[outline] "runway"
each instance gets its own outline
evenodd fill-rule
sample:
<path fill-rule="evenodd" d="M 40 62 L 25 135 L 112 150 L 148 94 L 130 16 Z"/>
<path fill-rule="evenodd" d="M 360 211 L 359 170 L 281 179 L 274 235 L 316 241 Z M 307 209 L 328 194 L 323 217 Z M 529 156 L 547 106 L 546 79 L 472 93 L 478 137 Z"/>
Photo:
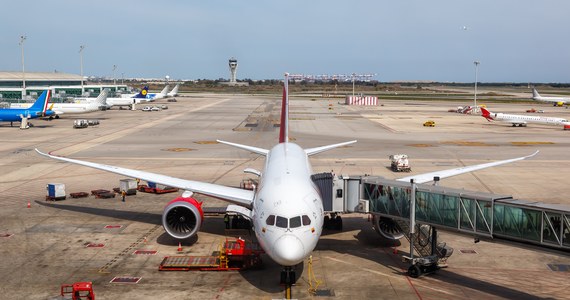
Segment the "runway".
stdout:
<path fill-rule="evenodd" d="M 99 126 L 73 130 L 71 117 L 52 121 L 34 120 L 34 127 L 26 130 L 0 123 L 0 237 L 0 293 L 6 299 L 52 299 L 59 294 L 60 284 L 92 280 L 98 298 L 105 299 L 271 299 L 283 297 L 283 287 L 278 284 L 280 267 L 265 256 L 263 269 L 238 272 L 158 272 L 158 266 L 163 257 L 177 254 L 178 242 L 167 235 L 160 224 L 160 216 L 165 205 L 179 194 L 156 195 L 139 193 L 122 202 L 119 197 L 108 199 L 83 198 L 52 202 L 44 201 L 46 183 L 65 183 L 67 192 L 88 191 L 101 188 L 110 189 L 119 185 L 120 176 L 47 159 L 36 154 L 34 148 L 58 155 L 185 178 L 234 186 L 250 176 L 242 172 L 247 167 L 263 169 L 264 157 L 215 143 L 216 139 L 269 148 L 278 141 L 279 96 L 204 94 L 182 96 L 166 110 L 149 112 L 121 110 L 98 112 L 78 117 L 101 120 Z M 552 203 L 570 204 L 567 175 L 570 171 L 569 132 L 553 126 L 530 124 L 525 128 L 487 121 L 482 117 L 448 113 L 448 109 L 467 104 L 442 101 L 395 100 L 379 101 L 383 106 L 369 107 L 340 105 L 338 99 L 291 97 L 290 134 L 295 143 L 307 148 L 357 139 L 358 143 L 311 157 L 314 173 L 332 171 L 337 174 L 382 176 L 390 179 L 407 176 L 389 171 L 388 155 L 407 153 L 414 174 L 523 156 L 540 149 L 540 154 L 532 159 L 443 180 L 440 185 L 510 195 L 515 198 Z M 313 270 L 326 299 L 510 299 L 565 298 L 569 287 L 568 272 L 553 272 L 547 264 L 570 264 L 569 254 L 541 251 L 531 246 L 509 245 L 484 241 L 474 244 L 472 238 L 441 232 L 440 239 L 456 250 L 446 268 L 434 275 L 413 279 L 405 275 L 401 256 L 410 248 L 404 240 L 399 246 L 384 242 L 374 231 L 365 214 L 346 214 L 343 232 L 325 231 L 313 255 Z M 183 254 L 208 256 L 225 239 L 223 218 L 211 217 L 206 219 L 197 239 L 183 242 Z M 311 299 L 306 262 L 293 293 L 294 298 Z M 522 114 L 530 105 L 501 103 L 487 105 L 492 111 Z M 568 117 L 568 110 L 546 104 L 533 104 L 544 111 L 545 116 Z M 109 283 L 116 276 L 142 278 L 137 284 Z M 199 197 L 205 206 L 217 207 L 225 205 L 221 200 Z M 157 255 L 133 255 L 134 250 L 157 250 Z M 87 243 L 103 243 L 103 248 L 86 248 Z M 422 127 L 426 120 L 436 121 L 436 127 Z M 106 229 L 104 225 L 122 225 L 118 228 Z M 476 252 L 462 254 L 461 249 Z"/>

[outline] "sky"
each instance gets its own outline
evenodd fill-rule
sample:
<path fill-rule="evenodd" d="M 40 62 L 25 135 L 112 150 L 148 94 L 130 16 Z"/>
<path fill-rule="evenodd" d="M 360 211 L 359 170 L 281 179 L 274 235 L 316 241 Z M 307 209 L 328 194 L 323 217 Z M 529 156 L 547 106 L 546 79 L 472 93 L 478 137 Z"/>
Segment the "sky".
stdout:
<path fill-rule="evenodd" d="M 327 0 L 293 0 L 285 1 L 251 0 L 246 1 L 216 0 L 201 1 L 185 0 L 147 0 L 93 1 L 63 0 L 41 1 L 19 0 L 3 2 L 0 23 L 0 71 L 21 71 L 21 57 L 20 36 L 25 35 L 24 52 L 26 71 L 80 73 L 80 45 L 86 46 L 83 52 L 83 69 L 86 76 L 113 76 L 113 65 L 117 66 L 115 76 L 129 78 L 163 78 L 167 75 L 172 79 L 208 79 L 229 78 L 228 58 L 235 57 L 238 61 L 237 79 L 278 79 L 286 72 L 297 74 L 378 74 L 373 78 L 380 81 L 425 80 L 445 82 L 475 82 L 475 60 L 480 62 L 477 70 L 479 82 L 570 82 L 570 0 L 402 0 L 398 1 L 366 0 L 347 1 Z"/>

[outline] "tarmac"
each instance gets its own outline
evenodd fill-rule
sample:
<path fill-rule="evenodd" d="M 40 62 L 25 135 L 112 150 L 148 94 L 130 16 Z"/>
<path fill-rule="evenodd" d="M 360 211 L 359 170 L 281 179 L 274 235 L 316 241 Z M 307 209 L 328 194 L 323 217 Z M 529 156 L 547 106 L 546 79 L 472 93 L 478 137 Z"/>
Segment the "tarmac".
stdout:
<path fill-rule="evenodd" d="M 44 158 L 35 153 L 34 148 L 58 155 L 185 178 L 234 186 L 250 176 L 242 172 L 248 167 L 262 170 L 264 157 L 216 143 L 216 139 L 269 148 L 277 142 L 281 98 L 275 96 L 203 94 L 176 97 L 178 102 L 158 101 L 169 106 L 167 110 L 147 112 L 115 109 L 53 120 L 31 120 L 35 127 L 25 130 L 0 123 L 0 275 L 0 299 L 57 299 L 61 284 L 92 280 L 97 299 L 275 299 L 284 297 L 284 287 L 279 285 L 279 266 L 265 255 L 262 269 L 221 272 L 158 272 L 158 266 L 166 255 L 210 255 L 227 238 L 222 217 L 207 217 L 196 239 L 182 241 L 182 252 L 177 252 L 178 241 L 168 236 L 162 227 L 160 218 L 164 205 L 181 193 L 159 195 L 139 193 L 122 202 L 120 196 L 108 199 L 85 198 L 45 201 L 47 183 L 65 183 L 67 193 L 118 187 L 121 176 Z M 307 148 L 357 139 L 358 143 L 314 156 L 311 160 L 314 172 L 333 172 L 339 175 L 375 175 L 393 179 L 409 175 L 390 172 L 388 155 L 399 153 L 409 154 L 413 174 L 523 156 L 540 149 L 539 155 L 527 160 L 442 180 L 441 185 L 469 190 L 511 195 L 515 198 L 552 203 L 570 204 L 567 175 L 570 171 L 569 132 L 555 126 L 532 124 L 522 127 L 487 121 L 483 117 L 449 113 L 448 109 L 469 104 L 465 103 L 408 100 L 402 101 L 382 101 L 375 107 L 345 106 L 339 98 L 292 98 L 290 110 L 290 137 L 302 147 Z M 343 232 L 325 230 L 312 257 L 312 268 L 306 263 L 297 269 L 298 280 L 293 289 L 293 298 L 305 299 L 568 299 L 569 271 L 552 271 L 547 264 L 570 264 L 569 253 L 541 250 L 534 246 L 484 241 L 475 244 L 472 238 L 440 231 L 440 239 L 456 250 L 448 261 L 448 266 L 434 274 L 414 279 L 406 276 L 402 255 L 408 255 L 409 245 L 404 241 L 393 245 L 374 232 L 366 214 L 343 215 Z M 570 110 L 545 104 L 502 104 L 487 104 L 491 111 L 522 114 L 531 107 L 545 110 L 544 116 L 569 117 Z M 72 128 L 74 118 L 99 120 L 101 125 L 80 129 Z M 205 197 L 197 197 L 208 207 L 221 207 L 225 202 Z M 138 283 L 110 283 L 114 277 L 140 277 Z M 134 250 L 155 250 L 156 255 L 134 255 Z M 426 120 L 436 121 L 436 127 L 422 127 Z M 317 297 L 308 293 L 310 287 L 318 289 Z M 104 247 L 86 247 L 90 242 Z"/>

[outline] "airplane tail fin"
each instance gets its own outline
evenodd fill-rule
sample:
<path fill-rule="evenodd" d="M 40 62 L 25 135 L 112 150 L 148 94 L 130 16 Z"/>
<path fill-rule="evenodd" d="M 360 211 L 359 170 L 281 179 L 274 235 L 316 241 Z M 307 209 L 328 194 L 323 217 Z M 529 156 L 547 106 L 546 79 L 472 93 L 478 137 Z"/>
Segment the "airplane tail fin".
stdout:
<path fill-rule="evenodd" d="M 288 116 L 289 110 L 288 87 L 288 78 L 289 74 L 285 72 L 285 78 L 284 83 L 282 100 L 281 119 L 280 126 L 279 143 L 285 143 L 289 141 L 288 130 Z"/>
<path fill-rule="evenodd" d="M 35 102 L 30 108 L 30 110 L 35 110 L 42 111 L 42 114 L 46 114 L 45 113 L 48 109 L 48 105 L 50 98 L 51 94 L 51 90 L 45 90 L 38 98 Z"/>
<path fill-rule="evenodd" d="M 137 94 L 132 98 L 146 98 L 146 97 L 148 93 L 148 86 L 144 86 L 142 90 Z"/>
<path fill-rule="evenodd" d="M 108 95 L 109 90 L 104 88 L 95 100 L 95 104 L 96 103 L 99 105 L 106 105 L 106 102 Z"/>
<path fill-rule="evenodd" d="M 163 97 L 167 95 L 168 93 L 169 85 L 166 85 L 160 93 Z"/>
<path fill-rule="evenodd" d="M 533 87 L 532 91 L 533 97 L 534 98 L 536 98 L 541 97 L 537 90 Z"/>
<path fill-rule="evenodd" d="M 179 88 L 179 84 L 176 84 L 174 88 L 167 94 L 170 96 L 176 96 L 178 93 Z"/>
<path fill-rule="evenodd" d="M 492 116 L 491 118 L 491 113 L 486 109 L 482 107 L 480 108 L 481 110 L 482 116 L 489 121 L 489 122 L 493 120 Z"/>

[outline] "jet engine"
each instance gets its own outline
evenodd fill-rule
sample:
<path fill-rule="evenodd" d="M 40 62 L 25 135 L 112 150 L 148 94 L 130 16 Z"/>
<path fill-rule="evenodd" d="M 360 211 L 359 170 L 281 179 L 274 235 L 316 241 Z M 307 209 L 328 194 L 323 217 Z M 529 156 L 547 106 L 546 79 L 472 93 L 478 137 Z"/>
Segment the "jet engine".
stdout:
<path fill-rule="evenodd" d="M 373 220 L 374 228 L 376 232 L 385 238 L 391 240 L 397 240 L 401 239 L 404 235 L 401 231 L 397 223 L 392 219 L 384 217 L 378 216 L 373 216 Z"/>
<path fill-rule="evenodd" d="M 203 219 L 203 211 L 201 207 L 202 203 L 191 197 L 178 197 L 167 204 L 162 215 L 162 223 L 165 230 L 172 237 L 179 239 L 185 239 L 194 236 L 200 229 Z"/>

